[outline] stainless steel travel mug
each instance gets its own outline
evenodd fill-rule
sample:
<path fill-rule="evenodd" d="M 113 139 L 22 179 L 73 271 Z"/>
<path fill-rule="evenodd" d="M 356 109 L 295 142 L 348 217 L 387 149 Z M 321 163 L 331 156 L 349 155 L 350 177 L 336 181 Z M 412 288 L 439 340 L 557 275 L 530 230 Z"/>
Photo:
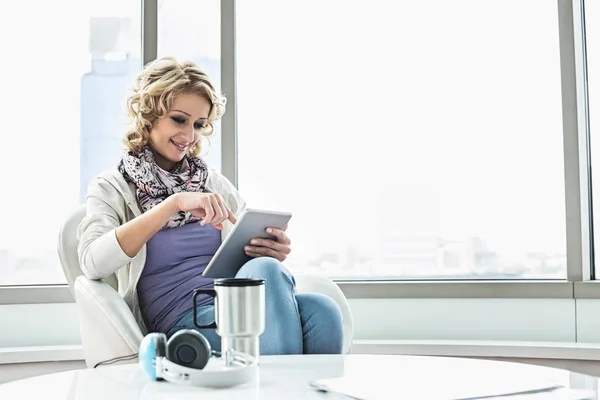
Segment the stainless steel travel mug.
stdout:
<path fill-rule="evenodd" d="M 260 354 L 259 339 L 265 328 L 265 279 L 239 278 L 226 278 L 214 280 L 214 290 L 199 289 L 194 292 L 194 322 L 199 329 L 216 328 L 216 332 L 221 338 L 222 347 L 221 351 L 224 355 L 230 349 L 252 355 L 258 363 Z M 215 322 L 206 326 L 201 326 L 196 323 L 196 297 L 200 294 L 209 294 L 215 298 Z"/>

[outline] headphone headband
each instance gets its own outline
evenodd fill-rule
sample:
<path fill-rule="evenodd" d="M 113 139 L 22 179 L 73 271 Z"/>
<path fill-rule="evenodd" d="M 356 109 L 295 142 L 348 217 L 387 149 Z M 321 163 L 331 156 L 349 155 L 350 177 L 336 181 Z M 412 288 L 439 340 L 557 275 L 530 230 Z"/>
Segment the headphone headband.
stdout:
<path fill-rule="evenodd" d="M 250 355 L 250 359 L 246 359 L 242 362 L 235 362 L 227 366 L 222 359 L 216 358 L 212 358 L 203 370 L 199 370 L 179 365 L 163 357 L 157 358 L 156 363 L 157 376 L 169 382 L 187 386 L 198 386 L 220 388 L 240 385 L 251 381 L 255 376 L 258 369 L 256 364 Z"/>

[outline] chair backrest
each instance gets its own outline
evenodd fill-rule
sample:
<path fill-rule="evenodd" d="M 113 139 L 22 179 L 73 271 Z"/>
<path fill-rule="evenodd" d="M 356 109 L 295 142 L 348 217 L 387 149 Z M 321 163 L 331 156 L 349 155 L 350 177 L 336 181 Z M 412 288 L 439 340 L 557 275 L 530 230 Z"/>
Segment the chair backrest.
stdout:
<path fill-rule="evenodd" d="M 58 248 L 58 252 L 63 271 L 66 277 L 67 281 L 72 293 L 75 280 L 79 275 L 84 275 L 79 265 L 78 254 L 77 249 L 78 245 L 77 230 L 80 223 L 85 216 L 86 212 L 85 205 L 80 205 L 69 215 L 60 228 L 59 233 Z"/>

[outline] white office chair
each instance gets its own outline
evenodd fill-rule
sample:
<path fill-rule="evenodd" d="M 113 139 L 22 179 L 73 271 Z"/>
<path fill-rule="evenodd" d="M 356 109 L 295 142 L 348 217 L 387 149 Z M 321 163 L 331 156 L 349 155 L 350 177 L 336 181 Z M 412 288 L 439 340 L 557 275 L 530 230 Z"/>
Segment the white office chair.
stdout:
<path fill-rule="evenodd" d="M 86 364 L 90 369 L 100 362 L 137 353 L 143 335 L 132 313 L 116 289 L 117 285 L 116 278 L 112 276 L 102 280 L 91 280 L 84 275 L 79 266 L 77 251 L 77 227 L 85 215 L 85 206 L 80 206 L 69 216 L 60 229 L 58 251 L 62 267 L 75 300 L 80 326 L 80 331 Z M 295 274 L 298 292 L 314 292 L 326 294 L 338 303 L 343 314 L 344 330 L 344 339 L 343 352 L 346 354 L 350 352 L 353 336 L 353 319 L 347 299 L 337 285 L 329 279 L 320 275 Z"/>

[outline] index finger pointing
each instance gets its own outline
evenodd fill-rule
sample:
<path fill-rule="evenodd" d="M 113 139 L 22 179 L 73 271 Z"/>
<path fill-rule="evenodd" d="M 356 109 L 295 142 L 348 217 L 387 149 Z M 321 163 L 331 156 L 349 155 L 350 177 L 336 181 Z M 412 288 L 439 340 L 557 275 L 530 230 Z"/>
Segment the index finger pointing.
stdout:
<path fill-rule="evenodd" d="M 233 212 L 230 210 L 228 210 L 228 217 L 227 219 L 234 224 L 237 222 L 237 219 Z"/>

